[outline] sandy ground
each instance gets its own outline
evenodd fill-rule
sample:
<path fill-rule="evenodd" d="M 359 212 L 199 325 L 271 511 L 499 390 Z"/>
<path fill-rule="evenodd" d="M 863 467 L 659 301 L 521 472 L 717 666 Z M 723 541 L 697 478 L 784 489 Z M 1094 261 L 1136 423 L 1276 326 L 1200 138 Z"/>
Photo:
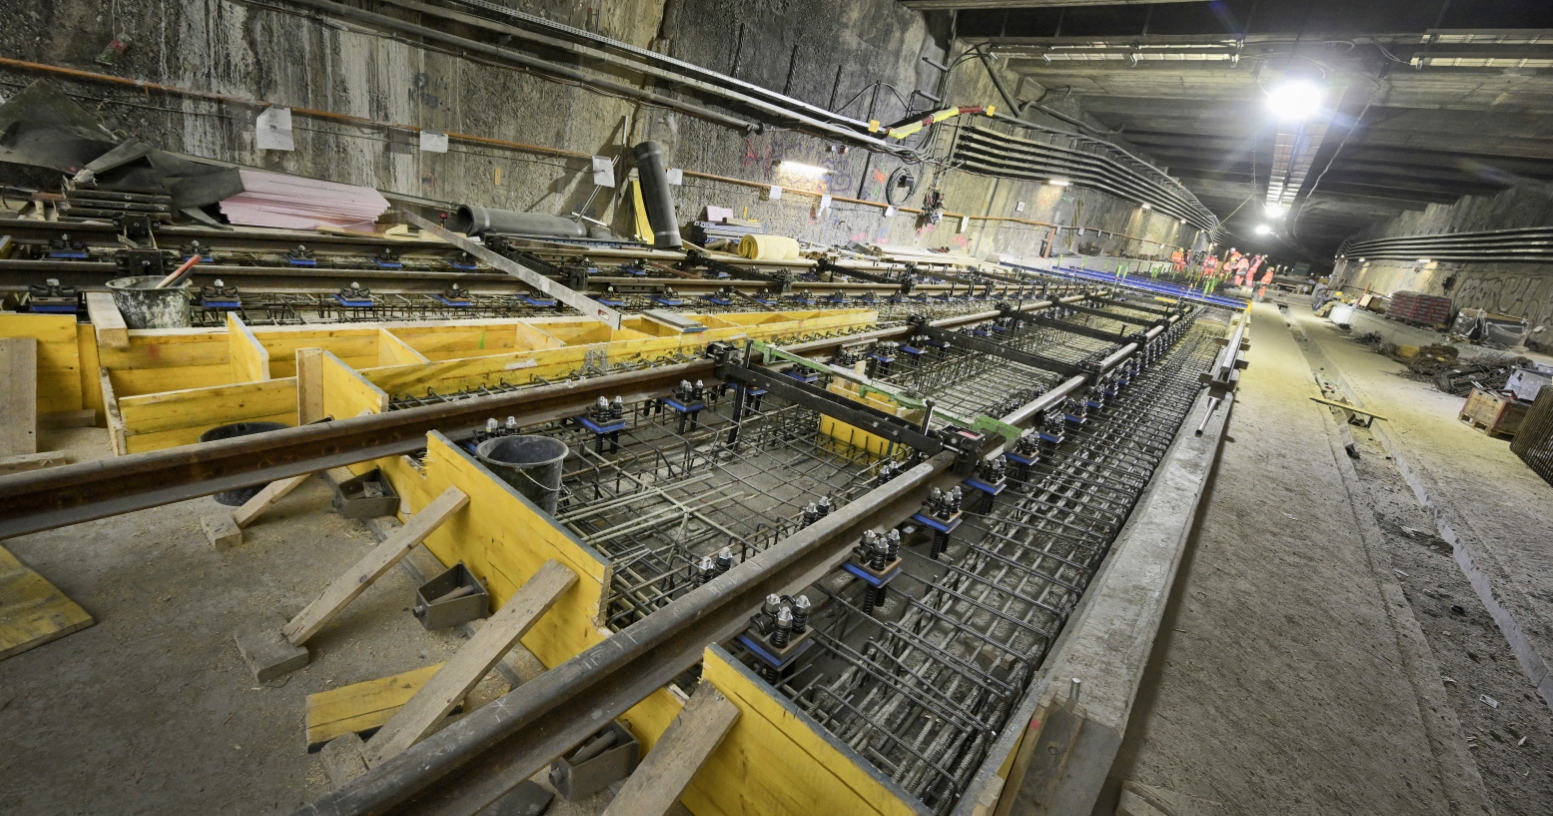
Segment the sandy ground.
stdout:
<path fill-rule="evenodd" d="M 1492 812 L 1433 656 L 1386 556 L 1370 506 L 1350 494 L 1346 480 L 1352 473 L 1328 411 L 1307 399 L 1316 394 L 1309 368 L 1275 309 L 1267 305 L 1255 311 L 1251 351 L 1222 459 L 1161 642 L 1113 775 L 1171 792 L 1180 814 L 1436 814 Z"/>

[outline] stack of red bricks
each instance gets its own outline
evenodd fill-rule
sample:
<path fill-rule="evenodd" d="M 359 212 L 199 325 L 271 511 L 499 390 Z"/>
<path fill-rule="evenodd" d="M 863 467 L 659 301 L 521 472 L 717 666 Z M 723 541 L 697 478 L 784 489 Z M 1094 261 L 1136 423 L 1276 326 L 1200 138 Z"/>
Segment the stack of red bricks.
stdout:
<path fill-rule="evenodd" d="M 1448 322 L 1452 304 L 1450 298 L 1403 291 L 1392 293 L 1387 315 L 1409 322 L 1427 325 L 1440 325 Z"/>

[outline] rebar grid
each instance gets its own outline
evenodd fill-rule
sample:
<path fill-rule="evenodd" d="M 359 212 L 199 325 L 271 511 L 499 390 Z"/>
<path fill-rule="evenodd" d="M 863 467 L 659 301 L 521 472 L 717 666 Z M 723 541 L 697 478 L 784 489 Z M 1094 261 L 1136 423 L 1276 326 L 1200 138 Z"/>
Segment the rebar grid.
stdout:
<path fill-rule="evenodd" d="M 1014 482 L 985 513 L 977 491 L 966 498 L 967 512 L 947 555 L 934 561 L 920 541 L 903 547 L 903 573 L 889 587 L 883 608 L 865 615 L 861 580 L 819 585 L 809 591 L 824 594 L 811 618 L 814 645 L 778 678 L 777 688 L 937 814 L 951 810 L 1035 673 L 1173 439 L 1198 392 L 1196 374 L 1210 364 L 1217 349 L 1206 321 L 1192 328 L 1099 413 L 1067 431 L 1065 444 L 1046 453 L 1024 482 Z M 752 666 L 761 667 L 759 659 L 736 645 L 733 650 Z"/>
<path fill-rule="evenodd" d="M 736 422 L 732 418 L 732 398 L 719 399 L 712 393 L 693 427 L 680 431 L 680 415 L 654 401 L 634 407 L 617 452 L 600 452 L 594 433 L 578 427 L 559 433 L 572 449 L 556 519 L 611 561 L 612 574 L 607 623 L 615 629 L 625 627 L 699 585 L 701 560 L 727 547 L 735 565 L 804 526 L 805 508 L 825 497 L 837 508 L 864 492 L 884 459 L 820 433 L 818 412 L 770 398 Z"/>

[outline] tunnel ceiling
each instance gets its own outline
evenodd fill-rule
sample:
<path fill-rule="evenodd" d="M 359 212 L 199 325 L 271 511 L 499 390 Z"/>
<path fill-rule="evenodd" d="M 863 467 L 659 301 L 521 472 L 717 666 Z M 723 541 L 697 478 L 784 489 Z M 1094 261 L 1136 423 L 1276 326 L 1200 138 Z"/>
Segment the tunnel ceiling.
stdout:
<path fill-rule="evenodd" d="M 1178 178 L 1224 221 L 1221 243 L 1304 255 L 1309 260 L 1328 263 L 1341 240 L 1374 221 L 1473 194 L 1491 194 L 1515 184 L 1546 183 L 1553 175 L 1553 3 L 1535 0 L 1243 0 L 1105 5 L 1057 0 L 920 0 L 911 6 L 958 6 L 957 35 L 968 44 L 989 43 L 1003 69 L 1019 78 L 1014 96 L 1046 106 L 1074 104 Z M 1272 116 L 1267 95 L 1294 79 L 1315 82 L 1325 89 L 1323 111 L 1294 124 Z M 1289 216 L 1268 219 L 1264 206 L 1281 181 Z M 1264 222 L 1274 227 L 1273 236 L 1259 237 L 1253 231 Z"/>

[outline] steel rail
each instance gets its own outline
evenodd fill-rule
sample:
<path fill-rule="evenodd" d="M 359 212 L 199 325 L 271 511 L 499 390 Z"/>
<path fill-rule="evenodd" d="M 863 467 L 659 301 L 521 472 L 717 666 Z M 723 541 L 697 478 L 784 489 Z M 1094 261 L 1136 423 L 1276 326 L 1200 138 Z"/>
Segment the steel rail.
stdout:
<path fill-rule="evenodd" d="M 622 396 L 629 403 L 664 394 L 682 381 L 710 377 L 714 365 L 708 360 L 524 389 L 518 391 L 334 421 L 0 477 L 0 539 L 12 537 L 198 497 L 240 487 L 414 451 L 424 447 L 427 432 L 440 429 L 473 430 L 492 416 L 516 415 L 521 425 L 543 423 L 582 413 L 600 397 Z"/>

